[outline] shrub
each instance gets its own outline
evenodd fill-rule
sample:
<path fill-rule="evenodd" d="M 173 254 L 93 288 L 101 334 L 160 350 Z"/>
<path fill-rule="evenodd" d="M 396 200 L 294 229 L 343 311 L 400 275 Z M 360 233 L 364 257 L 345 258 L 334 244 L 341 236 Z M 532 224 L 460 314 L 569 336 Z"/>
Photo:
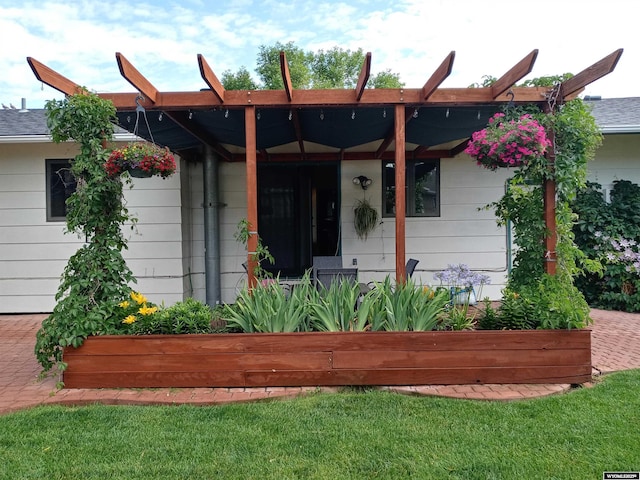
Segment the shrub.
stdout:
<path fill-rule="evenodd" d="M 211 323 L 215 313 L 211 307 L 193 298 L 189 298 L 166 308 L 160 308 L 150 314 L 138 316 L 136 321 L 130 323 L 130 329 L 127 333 L 144 335 L 151 334 L 195 334 L 208 333 L 212 332 L 212 327 Z"/>
<path fill-rule="evenodd" d="M 485 308 L 478 322 L 478 328 L 483 329 L 562 329 L 583 328 L 590 324 L 589 308 L 583 296 L 575 286 L 563 281 L 560 277 L 545 274 L 539 282 L 523 286 L 516 292 L 507 288 L 503 292 L 503 300 L 497 311 L 485 303 Z"/>
<path fill-rule="evenodd" d="M 449 291 L 442 289 L 434 290 L 430 288 L 415 284 L 410 277 L 404 284 L 392 284 L 388 276 L 382 283 L 374 283 L 375 287 L 364 297 L 361 307 L 366 307 L 368 321 L 373 330 L 402 331 L 428 331 L 436 329 L 441 320 L 441 316 L 449 299 Z"/>
<path fill-rule="evenodd" d="M 313 292 L 308 271 L 299 284 L 289 294 L 277 280 L 258 283 L 253 289 L 244 288 L 240 293 L 234 305 L 225 305 L 222 316 L 230 328 L 237 328 L 244 332 L 286 332 L 305 331 L 309 329 L 309 322 L 310 306 L 309 297 Z"/>

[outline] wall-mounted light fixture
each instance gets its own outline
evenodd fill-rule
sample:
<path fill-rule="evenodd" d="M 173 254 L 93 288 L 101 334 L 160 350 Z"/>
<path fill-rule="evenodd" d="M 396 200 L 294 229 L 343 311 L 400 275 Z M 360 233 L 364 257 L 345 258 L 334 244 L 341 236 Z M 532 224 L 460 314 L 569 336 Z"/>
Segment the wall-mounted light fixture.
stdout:
<path fill-rule="evenodd" d="M 353 180 L 354 185 L 358 185 L 362 187 L 363 190 L 366 190 L 372 183 L 372 179 L 369 178 L 363 175 L 359 175 L 361 176 L 354 177 Z"/>

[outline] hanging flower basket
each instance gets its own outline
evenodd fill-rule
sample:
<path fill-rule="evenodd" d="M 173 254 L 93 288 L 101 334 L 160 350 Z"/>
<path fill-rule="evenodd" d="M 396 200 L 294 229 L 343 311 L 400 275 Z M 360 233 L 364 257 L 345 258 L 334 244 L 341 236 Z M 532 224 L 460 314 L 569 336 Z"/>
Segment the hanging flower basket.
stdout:
<path fill-rule="evenodd" d="M 176 171 L 176 163 L 173 155 L 168 148 L 163 148 L 151 143 L 141 142 L 136 142 L 128 145 L 123 148 L 112 151 L 104 167 L 109 176 L 114 177 L 127 171 L 132 177 L 143 178 L 150 177 L 154 175 L 158 175 L 165 179 L 170 176 Z"/>
<path fill-rule="evenodd" d="M 489 124 L 485 129 L 474 132 L 464 152 L 477 159 L 477 164 L 493 171 L 500 167 L 522 167 L 531 161 L 544 155 L 551 143 L 547 137 L 544 127 L 529 115 L 523 115 L 517 120 L 506 121 L 504 113 L 497 113 L 489 120 Z"/>

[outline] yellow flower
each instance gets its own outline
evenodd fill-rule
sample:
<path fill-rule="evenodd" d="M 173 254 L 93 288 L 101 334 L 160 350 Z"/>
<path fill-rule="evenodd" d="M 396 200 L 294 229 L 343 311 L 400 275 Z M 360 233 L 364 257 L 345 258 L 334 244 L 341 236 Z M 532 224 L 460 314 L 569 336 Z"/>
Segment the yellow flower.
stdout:
<path fill-rule="evenodd" d="M 128 308 L 129 306 L 129 302 L 125 300 L 126 301 L 124 301 L 120 303 L 119 302 L 119 307 L 123 308 L 124 309 Z"/>
<path fill-rule="evenodd" d="M 150 315 L 156 312 L 157 311 L 157 307 L 148 307 L 145 305 L 139 309 L 138 312 L 142 315 Z"/>
<path fill-rule="evenodd" d="M 130 295 L 133 300 L 137 303 L 141 305 L 146 303 L 147 301 L 146 297 L 142 294 L 137 292 L 132 291 Z"/>
<path fill-rule="evenodd" d="M 124 319 L 122 323 L 129 324 L 131 324 L 135 322 L 136 321 L 136 317 L 133 315 L 129 315 Z"/>
<path fill-rule="evenodd" d="M 435 292 L 429 286 L 425 286 L 424 288 L 423 286 L 423 293 L 427 295 L 428 297 L 428 299 L 433 299 L 435 295 Z"/>

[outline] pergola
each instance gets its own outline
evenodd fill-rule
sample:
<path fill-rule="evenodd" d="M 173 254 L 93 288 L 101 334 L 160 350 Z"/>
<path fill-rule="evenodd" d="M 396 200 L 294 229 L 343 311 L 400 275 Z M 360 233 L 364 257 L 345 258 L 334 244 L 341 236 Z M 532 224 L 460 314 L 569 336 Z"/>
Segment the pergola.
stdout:
<path fill-rule="evenodd" d="M 131 121 L 140 105 L 147 111 L 158 111 L 158 116 L 149 118 L 154 140 L 176 152 L 186 154 L 191 150 L 200 148 L 227 161 L 246 161 L 247 220 L 252 227 L 248 244 L 249 285 L 254 286 L 254 255 L 258 241 L 257 162 L 389 159 L 395 161 L 395 252 L 396 279 L 405 281 L 405 158 L 450 158 L 463 151 L 472 132 L 484 127 L 491 116 L 509 101 L 515 104 L 535 104 L 547 112 L 578 95 L 584 87 L 613 71 L 623 51 L 619 49 L 555 87 L 519 87 L 513 86 L 532 71 L 539 50 L 534 50 L 517 63 L 488 88 L 440 88 L 441 84 L 451 73 L 455 56 L 452 50 L 421 88 L 379 89 L 367 88 L 371 64 L 371 54 L 367 52 L 355 89 L 303 90 L 293 88 L 284 51 L 280 55 L 283 90 L 225 90 L 203 55 L 197 54 L 197 64 L 205 86 L 200 91 L 182 92 L 161 92 L 120 53 L 115 54 L 121 75 L 137 90 L 130 93 L 97 93 L 101 97 L 115 104 L 120 125 L 132 132 L 135 124 Z M 545 241 L 545 268 L 548 273 L 555 274 L 555 183 L 550 179 L 545 186 L 545 219 L 549 234 Z M 38 80 L 67 95 L 79 92 L 80 86 L 29 56 L 28 62 Z M 549 152 L 549 163 L 553 166 L 554 152 Z"/>

